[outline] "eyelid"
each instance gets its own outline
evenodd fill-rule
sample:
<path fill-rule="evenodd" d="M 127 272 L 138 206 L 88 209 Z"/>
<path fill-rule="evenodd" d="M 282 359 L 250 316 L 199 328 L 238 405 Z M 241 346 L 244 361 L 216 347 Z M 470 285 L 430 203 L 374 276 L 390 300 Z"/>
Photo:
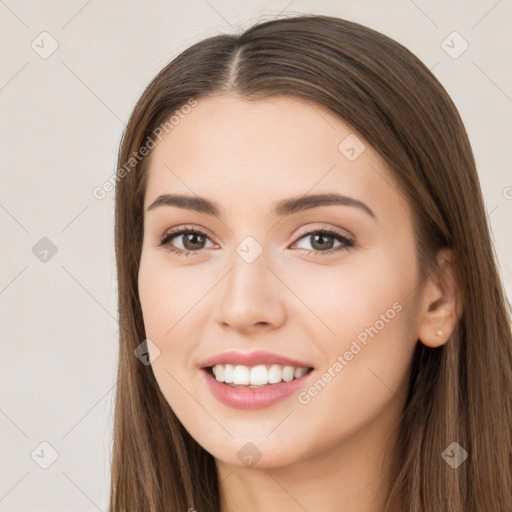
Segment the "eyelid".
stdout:
<path fill-rule="evenodd" d="M 333 232 L 340 236 L 345 238 L 351 241 L 351 242 L 355 242 L 355 237 L 349 232 L 340 228 L 333 226 L 326 227 L 324 226 L 312 226 L 314 227 L 309 226 L 302 228 L 298 233 L 294 235 L 294 240 L 296 241 L 300 238 L 311 233 L 319 231 Z"/>

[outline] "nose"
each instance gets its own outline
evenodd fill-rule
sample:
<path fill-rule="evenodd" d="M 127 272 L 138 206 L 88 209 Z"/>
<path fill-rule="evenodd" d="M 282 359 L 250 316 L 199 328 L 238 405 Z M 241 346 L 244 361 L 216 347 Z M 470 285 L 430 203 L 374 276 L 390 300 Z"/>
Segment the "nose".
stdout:
<path fill-rule="evenodd" d="M 231 267 L 224 279 L 219 283 L 216 300 L 217 306 L 215 318 L 217 324 L 224 328 L 231 328 L 239 332 L 247 334 L 264 329 L 269 330 L 279 328 L 286 320 L 285 297 L 285 291 L 283 285 L 268 266 L 268 260 L 265 251 L 254 261 L 249 263 L 236 253 L 230 261 Z"/>

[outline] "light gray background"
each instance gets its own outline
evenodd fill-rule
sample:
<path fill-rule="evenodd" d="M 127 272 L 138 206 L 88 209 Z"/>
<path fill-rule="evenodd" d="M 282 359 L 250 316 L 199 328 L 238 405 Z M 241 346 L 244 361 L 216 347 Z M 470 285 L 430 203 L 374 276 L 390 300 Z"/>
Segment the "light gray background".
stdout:
<path fill-rule="evenodd" d="M 2 353 L 0 375 L 0 426 L 1 432 L 0 509 L 4 511 L 106 511 L 109 487 L 109 457 L 117 348 L 116 291 L 113 245 L 113 192 L 100 202 L 91 195 L 94 187 L 102 185 L 115 170 L 117 149 L 122 130 L 138 97 L 154 75 L 175 56 L 196 41 L 220 33 L 230 33 L 281 13 L 321 13 L 347 18 L 375 28 L 405 45 L 429 66 L 453 98 L 463 118 L 473 146 L 507 295 L 512 296 L 512 244 L 509 232 L 512 204 L 511 148 L 512 124 L 512 41 L 510 36 L 511 0 L 449 1 L 403 0 L 383 1 L 264 1 L 238 2 L 225 0 L 157 1 L 72 1 L 0 0 L 0 143 L 1 165 L 0 215 L 2 258 L 0 273 L 0 320 L 2 328 Z M 41 238 L 48 237 L 57 248 L 56 255 L 31 250 Z M 57 50 L 45 59 L 40 54 L 51 49 L 51 38 L 39 35 L 45 30 L 58 44 Z M 58 452 L 58 458 L 45 470 L 38 465 L 51 462 L 52 452 L 44 440 Z M 470 46 L 457 58 L 464 41 L 451 33 L 456 30 Z"/>

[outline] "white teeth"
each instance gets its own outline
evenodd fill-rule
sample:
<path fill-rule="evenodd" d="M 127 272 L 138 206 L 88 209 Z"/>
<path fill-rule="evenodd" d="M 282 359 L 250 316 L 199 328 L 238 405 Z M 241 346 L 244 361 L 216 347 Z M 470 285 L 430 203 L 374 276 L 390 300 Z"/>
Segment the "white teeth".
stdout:
<path fill-rule="evenodd" d="M 234 369 L 233 365 L 227 363 L 224 367 L 224 382 L 227 383 L 233 383 L 234 379 Z"/>
<path fill-rule="evenodd" d="M 250 385 L 263 385 L 267 384 L 268 373 L 264 365 L 261 365 L 250 368 Z"/>
<path fill-rule="evenodd" d="M 282 367 L 281 365 L 273 364 L 268 371 L 268 382 L 272 384 L 273 384 L 281 382 L 282 378 Z"/>
<path fill-rule="evenodd" d="M 238 365 L 234 367 L 233 379 L 233 383 L 237 385 L 245 385 L 249 384 L 249 368 L 245 366 Z M 217 365 L 218 367 L 222 366 L 223 368 L 223 365 Z"/>
<path fill-rule="evenodd" d="M 224 382 L 224 368 L 222 365 L 218 365 L 215 369 L 215 374 L 216 380 L 220 382 Z"/>
<path fill-rule="evenodd" d="M 290 366 L 285 366 L 282 372 L 282 377 L 285 382 L 290 382 L 294 377 L 295 368 L 294 368 Z"/>
<path fill-rule="evenodd" d="M 305 368 L 298 368 L 296 369 L 295 370 L 294 376 L 295 378 L 299 378 L 301 377 L 307 373 L 307 369 Z"/>
<path fill-rule="evenodd" d="M 285 366 L 277 364 L 269 365 L 259 365 L 252 367 L 237 365 L 225 364 L 227 365 L 216 365 L 212 367 L 212 371 L 217 381 L 237 386 L 248 386 L 255 387 L 280 383 L 281 381 L 288 382 L 301 377 L 308 373 L 308 368 L 301 367 L 297 368 L 290 366 Z"/>

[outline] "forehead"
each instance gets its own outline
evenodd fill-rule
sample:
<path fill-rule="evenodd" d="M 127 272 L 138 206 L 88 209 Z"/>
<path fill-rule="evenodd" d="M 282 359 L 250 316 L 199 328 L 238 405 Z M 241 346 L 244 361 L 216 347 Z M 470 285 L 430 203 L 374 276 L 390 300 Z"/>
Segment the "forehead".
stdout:
<path fill-rule="evenodd" d="M 393 175 L 377 152 L 341 118 L 317 103 L 292 96 L 280 96 L 258 101 L 248 100 L 235 95 L 198 98 L 196 107 L 183 116 L 154 148 L 149 167 L 145 201 L 145 209 L 162 193 L 206 196 L 237 215 L 244 209 L 263 207 L 267 202 L 272 204 L 284 198 L 315 193 L 337 193 L 351 196 L 365 202 L 371 202 L 374 212 L 393 204 L 397 208 L 406 208 Z"/>

